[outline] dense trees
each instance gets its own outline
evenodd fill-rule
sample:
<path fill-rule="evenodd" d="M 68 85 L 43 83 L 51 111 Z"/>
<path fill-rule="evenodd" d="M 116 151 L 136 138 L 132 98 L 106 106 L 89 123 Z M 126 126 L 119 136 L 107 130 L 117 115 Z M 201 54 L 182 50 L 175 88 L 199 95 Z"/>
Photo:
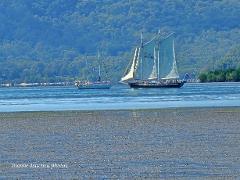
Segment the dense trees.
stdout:
<path fill-rule="evenodd" d="M 214 70 L 200 73 L 199 78 L 201 82 L 216 82 L 235 81 L 240 81 L 240 46 L 239 46 L 236 48 L 232 49 L 224 55 L 221 59 L 217 60 L 215 66 Z"/>
<path fill-rule="evenodd" d="M 202 72 L 199 76 L 200 82 L 226 82 L 224 81 L 233 82 L 239 82 L 240 80 L 240 68 L 236 68 L 238 69 L 219 70 L 211 71 L 203 73 Z"/>
<path fill-rule="evenodd" d="M 145 41 L 149 39 L 159 28 L 176 32 L 176 50 L 180 73 L 192 73 L 197 74 L 204 70 L 221 69 L 223 65 L 226 68 L 233 68 L 239 65 L 239 54 L 235 53 L 237 51 L 240 40 L 240 30 L 239 17 L 240 1 L 236 0 L 224 0 L 220 1 L 214 0 L 191 0 L 187 1 L 183 0 L 153 0 L 149 1 L 137 0 L 121 0 L 117 1 L 113 0 L 103 1 L 93 0 L 87 1 L 73 0 L 69 1 L 61 0 L 17 0 L 13 1 L 3 0 L 0 3 L 0 78 L 1 82 L 12 81 L 22 82 L 45 81 L 55 81 L 78 78 L 94 78 L 96 75 L 87 72 L 95 72 L 94 68 L 97 66 L 96 56 L 97 48 L 101 51 L 104 63 L 108 72 L 108 76 L 113 80 L 117 81 L 123 72 L 131 56 L 133 47 L 140 41 L 139 35 L 143 31 Z M 86 59 L 89 65 L 86 67 Z M 231 55 L 234 51 L 235 56 Z"/>

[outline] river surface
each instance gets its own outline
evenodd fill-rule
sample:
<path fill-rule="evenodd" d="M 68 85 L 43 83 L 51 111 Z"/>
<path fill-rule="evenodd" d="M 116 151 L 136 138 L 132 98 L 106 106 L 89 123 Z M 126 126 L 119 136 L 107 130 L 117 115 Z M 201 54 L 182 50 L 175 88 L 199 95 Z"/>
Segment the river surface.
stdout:
<path fill-rule="evenodd" d="M 79 90 L 73 87 L 46 87 L 24 88 L 0 88 L 0 179 L 239 179 L 240 175 L 240 83 L 212 83 L 210 84 L 187 84 L 179 89 L 131 89 L 126 86 L 114 86 L 109 90 Z M 62 110 L 93 110 L 95 109 L 123 109 L 118 111 L 59 111 Z M 16 113 L 20 111 L 40 111 L 38 112 L 24 112 Z M 196 108 L 176 108 L 178 107 L 198 107 Z M 39 112 L 41 111 L 55 111 L 53 112 Z M 147 110 L 135 110 L 137 109 L 149 109 Z M 168 107 L 177 107 L 168 109 Z"/>
<path fill-rule="evenodd" d="M 210 107 L 233 106 L 240 106 L 240 83 L 209 83 L 203 84 L 197 83 L 195 84 L 185 84 L 182 88 L 176 89 L 131 89 L 127 86 L 117 85 L 113 86 L 110 90 L 79 90 L 74 87 L 40 87 L 18 88 L 0 88 L 0 112 L 36 111 L 48 111 L 71 110 L 96 110 L 119 109 L 143 109 L 158 108 L 181 107 Z"/>

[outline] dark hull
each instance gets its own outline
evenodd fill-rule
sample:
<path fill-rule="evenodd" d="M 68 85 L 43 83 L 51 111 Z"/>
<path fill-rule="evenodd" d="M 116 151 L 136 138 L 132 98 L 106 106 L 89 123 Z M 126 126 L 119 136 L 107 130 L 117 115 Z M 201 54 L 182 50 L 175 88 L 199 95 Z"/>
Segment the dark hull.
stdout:
<path fill-rule="evenodd" d="M 179 82 L 154 82 L 156 83 L 150 82 L 130 82 L 128 83 L 131 88 L 179 88 L 183 86 L 185 82 L 183 81 Z"/>

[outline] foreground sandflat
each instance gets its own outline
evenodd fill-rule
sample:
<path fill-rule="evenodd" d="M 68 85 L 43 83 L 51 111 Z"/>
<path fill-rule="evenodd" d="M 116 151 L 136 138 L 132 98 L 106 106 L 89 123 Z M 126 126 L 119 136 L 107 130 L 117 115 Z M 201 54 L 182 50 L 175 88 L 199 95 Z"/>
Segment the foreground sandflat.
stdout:
<path fill-rule="evenodd" d="M 205 179 L 234 179 L 240 176 L 240 108 L 186 108 L 139 110 L 99 111 L 77 111 L 55 112 L 33 112 L 11 113 L 0 113 L 0 178 L 29 179 L 38 177 L 45 178 L 62 179 L 101 178 L 135 178 L 190 179 L 194 178 Z M 19 167 L 25 163 L 26 167 Z"/>

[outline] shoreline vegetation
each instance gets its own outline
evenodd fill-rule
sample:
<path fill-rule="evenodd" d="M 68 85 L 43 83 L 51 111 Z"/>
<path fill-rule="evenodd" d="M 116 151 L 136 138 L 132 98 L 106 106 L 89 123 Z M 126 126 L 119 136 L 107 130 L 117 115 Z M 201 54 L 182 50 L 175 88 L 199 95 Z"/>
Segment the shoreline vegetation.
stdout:
<path fill-rule="evenodd" d="M 199 78 L 200 82 L 204 83 L 205 82 L 240 82 L 240 67 L 236 69 L 219 70 L 217 70 L 206 72 L 204 72 L 199 75 Z"/>
<path fill-rule="evenodd" d="M 75 82 L 61 82 L 51 83 L 45 82 L 43 83 L 21 83 L 17 84 L 11 83 L 0 84 L 0 88 L 20 87 L 24 88 L 25 87 L 53 87 L 60 86 L 58 87 L 65 86 L 75 86 Z M 237 81 L 233 80 L 227 81 L 228 80 L 222 81 L 218 81 L 214 79 L 217 79 L 216 76 L 215 71 L 210 71 L 212 72 L 201 73 L 199 77 L 199 79 L 188 79 L 187 78 L 186 83 L 204 83 L 219 82 L 240 82 L 240 75 L 239 78 Z M 208 81 L 208 76 L 212 76 L 212 75 L 216 77 L 212 78 L 215 80 L 213 81 Z M 114 84 L 116 84 L 115 82 Z"/>
<path fill-rule="evenodd" d="M 10 83 L 0 84 L 0 87 L 41 87 L 56 86 L 74 86 L 74 82 L 57 82 L 53 83 L 45 82 L 43 83 L 20 83 L 16 84 L 14 83 Z"/>

